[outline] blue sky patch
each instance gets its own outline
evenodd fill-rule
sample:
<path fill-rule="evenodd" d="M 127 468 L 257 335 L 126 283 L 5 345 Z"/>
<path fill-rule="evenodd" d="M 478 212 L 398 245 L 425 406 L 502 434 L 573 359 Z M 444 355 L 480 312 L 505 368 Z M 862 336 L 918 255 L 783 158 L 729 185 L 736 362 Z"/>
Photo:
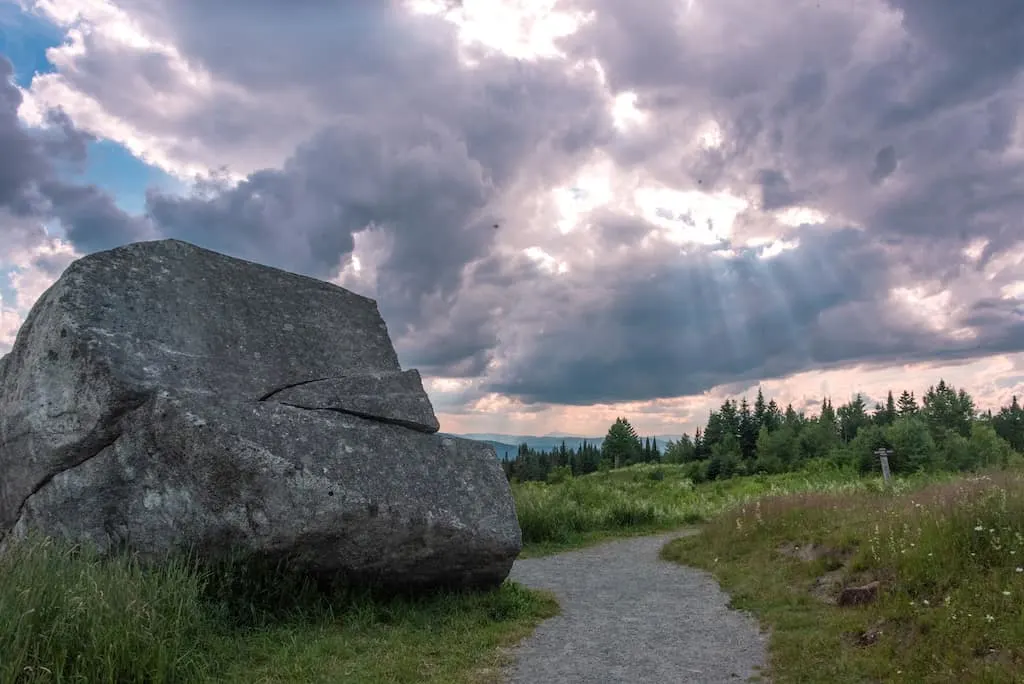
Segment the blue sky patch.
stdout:
<path fill-rule="evenodd" d="M 117 204 L 125 211 L 132 214 L 141 214 L 145 208 L 145 193 L 147 188 L 156 187 L 168 192 L 178 192 L 183 188 L 183 184 L 172 176 L 132 155 L 130 151 L 118 143 L 107 140 L 101 140 L 89 144 L 86 173 L 74 179 L 97 185 L 115 197 Z"/>
<path fill-rule="evenodd" d="M 35 73 L 51 73 L 56 70 L 46 57 L 47 49 L 62 44 L 65 33 L 57 26 L 21 9 L 16 4 L 0 0 L 0 53 L 6 56 L 13 64 L 15 73 L 15 82 L 21 87 L 28 87 Z"/>

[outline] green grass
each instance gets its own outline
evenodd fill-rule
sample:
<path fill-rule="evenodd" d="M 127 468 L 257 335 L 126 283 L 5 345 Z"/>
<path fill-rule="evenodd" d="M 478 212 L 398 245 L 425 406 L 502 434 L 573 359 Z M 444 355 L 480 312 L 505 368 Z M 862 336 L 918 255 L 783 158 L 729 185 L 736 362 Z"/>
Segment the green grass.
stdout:
<path fill-rule="evenodd" d="M 243 573 L 237 563 L 203 569 L 184 561 L 172 561 L 150 570 L 125 557 L 104 561 L 89 551 L 37 539 L 15 545 L 0 560 L 0 681 L 15 684 L 34 682 L 87 682 L 91 684 L 231 682 L 493 682 L 502 662 L 502 649 L 528 634 L 536 624 L 559 611 L 553 596 L 507 582 L 491 592 L 443 592 L 428 598 L 386 597 L 341 586 L 325 591 L 274 567 Z"/>
<path fill-rule="evenodd" d="M 771 679 L 776 682 L 870 682 L 883 681 L 932 682 L 1017 682 L 1024 660 L 1024 475 L 1013 471 L 979 476 L 962 476 L 929 483 L 927 478 L 896 482 L 890 492 L 880 488 L 814 492 L 769 497 L 743 504 L 708 523 L 701 535 L 673 541 L 663 551 L 664 558 L 710 570 L 732 597 L 733 606 L 754 612 L 771 631 Z M 825 602 L 843 586 L 855 586 L 874 580 L 882 583 L 878 601 L 867 606 L 839 607 Z"/>
<path fill-rule="evenodd" d="M 862 478 L 853 472 L 824 467 L 812 471 L 736 478 L 697 485 L 686 478 L 683 465 L 645 465 L 594 473 L 555 484 L 529 482 L 512 484 L 524 542 L 522 557 L 539 556 L 593 544 L 607 539 L 674 530 L 706 522 L 726 510 L 761 497 L 813 491 L 849 492 L 882 489 L 881 478 Z"/>
<path fill-rule="evenodd" d="M 505 651 L 559 609 L 552 596 L 507 582 L 494 592 L 440 593 L 428 598 L 387 597 L 345 587 L 317 588 L 277 567 L 254 568 L 232 563 L 205 569 L 180 559 L 148 570 L 125 556 L 105 561 L 88 551 L 34 539 L 0 557 L 0 682 L 190 683 L 197 682 L 497 682 Z M 828 468 L 810 472 L 740 478 L 694 486 L 676 465 L 647 465 L 583 476 L 557 484 L 514 484 L 513 490 L 525 542 L 523 557 L 543 555 L 619 537 L 660 532 L 705 523 L 710 532 L 688 546 L 672 544 L 672 552 L 688 562 L 712 568 L 746 606 L 764 609 L 767 622 L 775 609 L 796 631 L 776 630 L 774 653 L 802 654 L 808 643 L 833 651 L 832 632 L 818 633 L 818 624 L 836 624 L 835 630 L 853 631 L 874 619 L 866 611 L 833 615 L 799 587 L 824 569 L 774 557 L 770 549 L 784 529 L 800 531 L 805 517 L 813 533 L 846 551 L 863 543 L 867 523 L 830 529 L 823 521 L 841 520 L 824 510 L 780 515 L 779 531 L 753 536 L 745 517 L 766 511 L 776 502 L 813 501 L 866 502 L 867 510 L 853 506 L 844 516 L 882 522 L 874 548 L 882 548 L 893 515 L 876 507 L 898 502 L 879 481 Z M 937 480 L 954 481 L 951 475 L 898 481 L 896 491 L 907 492 Z M 822 656 L 824 671 L 836 670 L 832 656 Z M 854 569 L 864 575 L 866 561 L 858 559 Z M 772 594 L 795 582 L 798 589 Z M 814 673 L 815 657 L 804 671 Z"/>

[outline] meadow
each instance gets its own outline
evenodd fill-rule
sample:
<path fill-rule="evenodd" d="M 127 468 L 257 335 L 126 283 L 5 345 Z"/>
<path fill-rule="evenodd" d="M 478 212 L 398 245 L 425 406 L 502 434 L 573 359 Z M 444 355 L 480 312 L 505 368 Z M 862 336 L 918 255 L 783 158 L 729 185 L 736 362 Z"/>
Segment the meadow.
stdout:
<path fill-rule="evenodd" d="M 753 612 L 771 632 L 770 671 L 773 682 L 1019 682 L 1024 660 L 1024 472 L 1009 470 L 967 475 L 935 482 L 897 481 L 891 489 L 836 490 L 767 497 L 748 502 L 712 520 L 698 537 L 673 541 L 663 549 L 662 558 L 709 570 L 732 597 L 733 606 Z M 842 586 L 865 586 L 878 581 L 877 600 L 863 605 L 837 605 L 834 599 Z"/>
<path fill-rule="evenodd" d="M 766 497 L 815 492 L 849 493 L 862 491 L 877 492 L 886 488 L 881 477 L 861 477 L 851 469 L 842 469 L 823 459 L 809 462 L 802 471 L 768 475 L 738 477 L 695 485 L 688 477 L 689 467 L 677 464 L 640 464 L 620 469 L 597 472 L 580 477 L 552 478 L 556 483 L 523 482 L 512 485 L 524 541 L 523 557 L 546 554 L 590 544 L 602 539 L 666 531 L 707 522 L 729 509 Z M 909 476 L 898 481 L 897 487 L 915 487 L 927 482 L 953 479 L 954 474 L 932 473 Z"/>
<path fill-rule="evenodd" d="M 680 465 L 644 464 L 577 477 L 554 477 L 552 483 L 512 483 L 525 543 L 523 556 L 536 556 L 595 543 L 603 539 L 703 525 L 703 534 L 669 544 L 664 558 L 708 569 L 733 596 L 735 605 L 754 612 L 771 631 L 772 678 L 778 681 L 948 681 L 949 673 L 969 674 L 973 681 L 1002 681 L 1019 656 L 1014 643 L 1024 643 L 1024 570 L 1024 478 L 1014 470 L 986 475 L 920 474 L 897 479 L 890 484 L 821 462 L 810 462 L 802 472 L 742 477 L 694 485 Z M 101 561 L 85 550 L 36 539 L 0 559 L 0 682 L 497 682 L 509 648 L 559 609 L 554 597 L 507 582 L 491 593 L 445 593 L 430 598 L 384 597 L 343 587 L 324 594 L 278 567 L 248 574 L 233 566 L 203 570 L 183 560 L 150 572 L 128 559 Z M 814 594 L 822 576 L 851 581 L 881 580 L 883 591 L 875 605 L 840 609 Z M 797 546 L 815 549 L 810 555 L 792 552 Z"/>

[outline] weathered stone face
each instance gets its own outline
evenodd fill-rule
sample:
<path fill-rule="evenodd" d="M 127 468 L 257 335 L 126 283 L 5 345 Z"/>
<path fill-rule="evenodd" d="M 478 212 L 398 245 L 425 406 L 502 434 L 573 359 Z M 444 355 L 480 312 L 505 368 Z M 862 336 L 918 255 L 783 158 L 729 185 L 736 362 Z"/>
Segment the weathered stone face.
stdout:
<path fill-rule="evenodd" d="M 481 443 L 437 435 L 438 424 L 417 372 L 402 371 L 375 302 L 333 285 L 228 257 L 181 242 L 168 240 L 131 245 L 86 257 L 72 264 L 30 312 L 10 354 L 0 360 L 0 533 L 38 531 L 113 549 L 123 545 L 154 558 L 174 549 L 195 548 L 211 559 L 238 547 L 258 555 L 287 555 L 313 573 L 347 575 L 399 586 L 490 586 L 504 580 L 522 543 L 510 490 L 492 449 Z"/>

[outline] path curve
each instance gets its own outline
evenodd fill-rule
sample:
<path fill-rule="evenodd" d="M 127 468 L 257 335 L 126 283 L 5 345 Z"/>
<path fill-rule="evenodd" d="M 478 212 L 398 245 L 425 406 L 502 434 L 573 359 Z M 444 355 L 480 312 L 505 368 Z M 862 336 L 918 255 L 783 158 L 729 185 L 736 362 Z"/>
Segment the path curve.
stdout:
<path fill-rule="evenodd" d="M 727 608 L 728 598 L 709 573 L 661 560 L 657 554 L 667 541 L 698 532 L 692 529 L 651 536 L 618 540 L 585 549 L 539 558 L 516 560 L 509 579 L 531 588 L 553 590 L 562 608 L 562 614 L 543 622 L 533 634 L 510 651 L 515 661 L 504 670 L 510 684 L 664 684 L 741 682 L 757 674 L 757 667 L 765 665 L 767 639 L 752 616 Z"/>

